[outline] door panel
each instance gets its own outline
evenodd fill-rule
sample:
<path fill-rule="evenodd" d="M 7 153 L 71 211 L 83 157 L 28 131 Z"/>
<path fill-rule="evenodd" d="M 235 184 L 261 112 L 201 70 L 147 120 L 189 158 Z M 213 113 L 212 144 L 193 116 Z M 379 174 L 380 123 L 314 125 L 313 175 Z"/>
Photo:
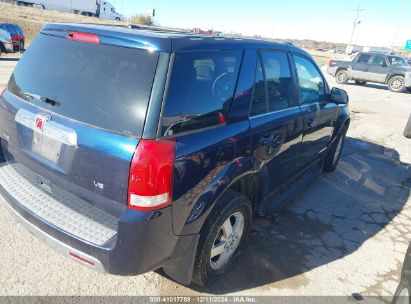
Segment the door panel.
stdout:
<path fill-rule="evenodd" d="M 388 62 L 387 61 L 385 56 L 381 55 L 376 55 L 371 59 L 371 63 L 369 73 L 369 77 L 370 81 L 376 82 L 379 83 L 384 83 L 386 79 L 389 72 Z"/>
<path fill-rule="evenodd" d="M 369 81 L 369 63 L 368 63 L 372 55 L 368 54 L 360 54 L 351 65 L 351 69 L 350 73 L 352 79 L 364 81 Z"/>
<path fill-rule="evenodd" d="M 277 51 L 267 51 L 260 53 L 257 69 L 256 80 L 250 122 L 252 137 L 252 151 L 254 158 L 254 169 L 262 176 L 263 209 L 276 209 L 275 199 L 265 200 L 263 198 L 273 197 L 273 193 L 286 190 L 282 186 L 288 182 L 298 172 L 297 162 L 302 141 L 302 120 L 300 108 L 294 102 L 294 84 L 287 52 Z"/>
<path fill-rule="evenodd" d="M 319 160 L 322 154 L 326 149 L 332 134 L 332 130 L 335 113 L 337 107 L 335 103 L 329 101 L 328 89 L 324 78 L 319 70 L 311 60 L 298 56 L 293 56 L 297 75 L 300 95 L 300 107 L 303 119 L 303 139 L 301 156 L 298 160 L 298 165 L 302 168 L 309 166 Z"/>

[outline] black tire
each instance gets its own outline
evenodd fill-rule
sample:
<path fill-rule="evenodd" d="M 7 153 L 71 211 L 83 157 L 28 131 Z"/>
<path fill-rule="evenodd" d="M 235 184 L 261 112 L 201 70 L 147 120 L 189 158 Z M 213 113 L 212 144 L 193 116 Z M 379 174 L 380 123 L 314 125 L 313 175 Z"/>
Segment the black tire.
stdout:
<path fill-rule="evenodd" d="M 411 92 L 411 87 L 408 87 L 407 90 L 410 94 Z"/>
<path fill-rule="evenodd" d="M 333 172 L 337 168 L 339 160 L 340 160 L 345 141 L 345 139 L 347 131 L 347 127 L 345 125 L 342 130 L 340 132 L 327 153 L 323 164 L 323 172 L 330 173 L 328 172 Z"/>
<path fill-rule="evenodd" d="M 365 81 L 355 81 L 356 86 L 357 85 L 364 86 L 368 83 Z"/>
<path fill-rule="evenodd" d="M 410 289 L 409 282 L 405 282 L 401 281 L 394 295 L 392 303 L 395 304 L 409 304 L 411 303 L 410 298 Z"/>
<path fill-rule="evenodd" d="M 402 76 L 393 76 L 395 77 L 391 77 L 388 82 L 388 87 L 390 91 L 398 93 L 402 93 L 406 91 L 405 82 L 405 78 Z"/>
<path fill-rule="evenodd" d="M 121 21 L 119 17 L 117 17 L 116 16 L 115 21 Z"/>
<path fill-rule="evenodd" d="M 24 42 L 22 39 L 19 44 L 19 51 L 22 52 L 24 51 Z"/>
<path fill-rule="evenodd" d="M 203 287 L 213 282 L 230 271 L 237 260 L 246 241 L 252 221 L 252 208 L 251 203 L 247 197 L 237 192 L 228 189 L 219 200 L 211 214 L 203 226 L 196 254 L 193 270 L 193 275 L 192 282 L 196 285 Z M 229 255 L 228 262 L 220 268 L 216 269 L 215 265 L 224 255 L 226 250 L 220 255 L 215 256 L 216 260 L 211 261 L 211 250 L 218 238 L 224 236 L 223 225 L 229 218 L 231 223 L 235 214 L 242 214 L 244 220 L 244 224 L 242 234 L 236 241 L 235 236 L 233 246 L 237 244 L 235 249 L 232 248 L 231 255 Z M 228 238 L 227 245 L 231 244 L 233 238 Z"/>
<path fill-rule="evenodd" d="M 340 84 L 345 84 L 347 83 L 349 79 L 348 78 L 348 74 L 346 70 L 341 70 L 337 72 L 335 76 L 336 80 L 337 83 Z"/>

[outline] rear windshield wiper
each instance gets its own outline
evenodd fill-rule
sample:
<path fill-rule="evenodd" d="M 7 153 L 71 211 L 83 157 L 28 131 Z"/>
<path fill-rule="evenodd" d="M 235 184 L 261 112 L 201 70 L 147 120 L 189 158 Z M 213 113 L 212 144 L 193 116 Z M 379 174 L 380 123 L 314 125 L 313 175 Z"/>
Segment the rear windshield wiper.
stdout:
<path fill-rule="evenodd" d="M 57 106 L 61 105 L 61 103 L 55 100 L 45 97 L 36 94 L 25 92 L 22 94 L 30 100 L 27 100 L 31 102 L 33 99 L 39 101 L 46 103 L 52 106 Z"/>

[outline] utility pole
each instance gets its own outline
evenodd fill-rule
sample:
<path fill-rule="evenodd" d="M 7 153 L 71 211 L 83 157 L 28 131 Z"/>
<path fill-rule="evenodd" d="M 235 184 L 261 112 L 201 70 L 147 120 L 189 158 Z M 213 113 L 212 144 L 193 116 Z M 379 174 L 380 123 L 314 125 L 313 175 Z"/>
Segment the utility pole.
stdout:
<path fill-rule="evenodd" d="M 355 12 L 355 16 L 353 28 L 351 36 L 350 41 L 348 48 L 350 48 L 352 45 L 352 43 L 354 36 L 357 25 L 361 23 L 361 21 L 359 21 L 359 16 L 360 12 L 364 11 L 366 9 L 364 9 L 359 6 L 355 9 L 352 9 L 350 10 Z"/>
<path fill-rule="evenodd" d="M 404 17 L 405 11 L 406 13 L 408 1 L 406 0 L 404 0 L 403 2 L 404 4 L 404 8 L 400 11 L 402 11 L 401 14 L 400 18 L 398 19 L 398 23 L 395 31 L 391 45 L 391 52 L 393 51 L 395 44 L 398 33 L 402 22 Z"/>

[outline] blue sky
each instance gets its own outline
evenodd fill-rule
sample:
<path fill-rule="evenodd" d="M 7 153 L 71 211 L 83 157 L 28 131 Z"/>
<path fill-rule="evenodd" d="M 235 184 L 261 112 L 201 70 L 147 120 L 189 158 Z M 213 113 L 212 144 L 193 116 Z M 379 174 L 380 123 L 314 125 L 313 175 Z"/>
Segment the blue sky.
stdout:
<path fill-rule="evenodd" d="M 405 45 L 405 40 L 411 39 L 411 0 L 285 0 L 281 1 L 275 0 L 207 0 L 203 1 L 159 0 L 148 1 L 140 0 L 109 0 L 116 6 L 117 11 L 127 16 L 137 13 L 145 13 L 148 8 L 156 8 L 156 22 L 162 26 L 185 28 L 199 27 L 203 29 L 213 29 L 228 32 L 238 32 L 249 35 L 258 34 L 269 37 L 278 38 L 288 38 L 324 40 L 335 42 L 349 42 L 353 24 L 354 12 L 349 9 L 359 6 L 367 9 L 360 14 L 361 23 L 358 27 L 354 39 L 358 44 L 374 46 L 391 46 L 399 24 L 399 28 L 395 41 L 395 45 Z"/>

